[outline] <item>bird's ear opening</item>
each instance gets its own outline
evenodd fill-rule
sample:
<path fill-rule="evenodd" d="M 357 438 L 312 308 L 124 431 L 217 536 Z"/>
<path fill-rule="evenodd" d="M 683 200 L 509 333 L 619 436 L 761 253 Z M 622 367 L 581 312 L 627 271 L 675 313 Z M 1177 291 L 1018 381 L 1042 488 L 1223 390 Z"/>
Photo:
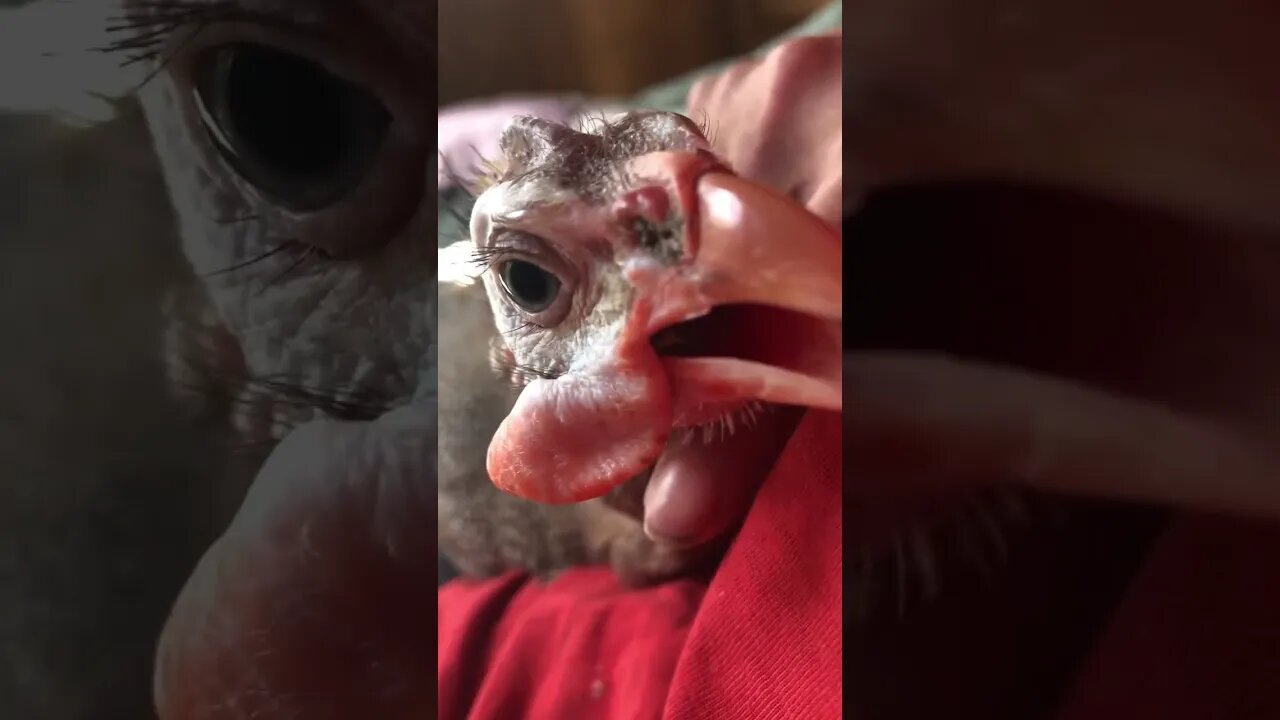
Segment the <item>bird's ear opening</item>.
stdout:
<path fill-rule="evenodd" d="M 124 14 L 121 0 L 103 0 L 99 2 L 68 2 L 64 0 L 36 0 L 15 8 L 0 9 L 0 111 L 18 114 L 45 115 L 72 126 L 85 127 L 109 122 L 119 114 L 119 103 L 134 93 L 146 77 L 142 62 L 125 66 L 126 54 L 107 51 L 119 39 L 111 29 Z"/>

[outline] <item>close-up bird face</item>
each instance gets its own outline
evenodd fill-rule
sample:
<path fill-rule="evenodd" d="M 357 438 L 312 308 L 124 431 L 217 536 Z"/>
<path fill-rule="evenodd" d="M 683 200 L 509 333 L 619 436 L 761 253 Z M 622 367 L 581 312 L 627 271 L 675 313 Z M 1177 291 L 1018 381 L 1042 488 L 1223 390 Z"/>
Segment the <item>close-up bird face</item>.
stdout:
<path fill-rule="evenodd" d="M 506 158 L 496 183 L 478 198 L 471 220 L 472 241 L 487 270 L 484 281 L 503 341 L 495 359 L 526 387 L 489 448 L 488 465 L 494 484 L 514 494 L 545 502 L 572 502 L 599 496 L 650 467 L 671 437 L 689 438 L 688 430 L 715 428 L 725 433 L 739 420 L 748 423 L 763 403 L 840 407 L 840 249 L 835 231 L 785 198 L 735 177 L 710 151 L 705 135 L 687 117 L 652 111 L 596 123 L 582 132 L 540 119 L 515 118 L 500 143 Z"/>

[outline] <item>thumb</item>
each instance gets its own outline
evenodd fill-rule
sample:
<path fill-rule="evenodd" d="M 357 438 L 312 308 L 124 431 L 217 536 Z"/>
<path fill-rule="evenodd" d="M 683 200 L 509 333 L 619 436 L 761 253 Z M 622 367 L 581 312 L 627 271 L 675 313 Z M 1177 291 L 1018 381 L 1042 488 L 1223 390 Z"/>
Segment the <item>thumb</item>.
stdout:
<path fill-rule="evenodd" d="M 798 412 L 792 409 L 777 408 L 754 415 L 746 428 L 733 432 L 730 426 L 724 428 L 729 437 L 720 437 L 719 428 L 708 428 L 705 435 L 695 430 L 693 435 L 672 441 L 653 471 L 645 492 L 644 513 L 645 532 L 656 542 L 679 547 L 693 547 L 720 537 L 745 516 L 758 488 L 768 474 L 794 427 Z M 746 424 L 743 417 L 737 424 Z"/>

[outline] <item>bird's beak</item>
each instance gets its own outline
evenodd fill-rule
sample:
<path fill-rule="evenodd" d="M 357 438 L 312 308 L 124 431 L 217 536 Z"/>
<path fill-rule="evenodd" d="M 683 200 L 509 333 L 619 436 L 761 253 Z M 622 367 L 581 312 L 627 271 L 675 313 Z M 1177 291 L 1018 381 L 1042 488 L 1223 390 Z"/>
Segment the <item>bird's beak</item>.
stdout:
<path fill-rule="evenodd" d="M 641 251 L 635 256 L 643 259 L 628 264 L 627 273 L 646 312 L 637 315 L 663 360 L 673 387 L 676 426 L 701 424 L 744 402 L 756 401 L 840 411 L 841 403 L 842 248 L 838 230 L 786 196 L 737 176 L 705 156 L 680 153 L 657 153 L 637 158 L 630 169 L 635 177 L 661 183 L 674 198 L 684 237 L 682 257 L 655 261 Z"/>

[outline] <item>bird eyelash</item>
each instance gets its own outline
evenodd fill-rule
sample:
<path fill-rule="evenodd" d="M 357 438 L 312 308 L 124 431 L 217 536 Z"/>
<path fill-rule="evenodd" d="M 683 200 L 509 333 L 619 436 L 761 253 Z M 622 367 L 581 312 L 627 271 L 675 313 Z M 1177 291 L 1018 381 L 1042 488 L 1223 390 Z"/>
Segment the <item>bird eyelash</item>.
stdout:
<path fill-rule="evenodd" d="M 322 261 L 330 257 L 321 249 L 313 245 L 304 245 L 286 241 L 285 248 L 297 251 L 297 257 L 284 269 L 266 281 L 260 289 L 259 294 L 279 285 L 299 271 L 309 261 Z"/>
<path fill-rule="evenodd" d="M 288 238 L 276 242 L 272 247 L 249 259 L 224 268 L 201 275 L 201 279 L 209 279 L 243 271 L 276 259 L 288 260 L 288 265 L 275 275 L 263 283 L 259 294 L 279 285 L 284 281 L 298 272 L 308 261 L 321 262 L 332 258 L 320 248 L 306 244 L 296 239 Z"/>
<path fill-rule="evenodd" d="M 518 390 L 522 389 L 536 379 L 550 380 L 558 379 L 563 374 L 551 370 L 522 364 L 515 360 L 514 354 L 504 343 L 495 340 L 490 347 L 489 358 L 492 369 L 501 377 L 510 381 L 512 388 Z"/>
<path fill-rule="evenodd" d="M 490 246 L 482 247 L 476 246 L 471 251 L 471 264 L 482 272 L 492 271 L 510 252 L 507 248 L 499 246 Z"/>
<path fill-rule="evenodd" d="M 502 232 L 500 237 L 508 238 L 507 242 L 501 242 L 484 247 L 472 246 L 470 250 L 470 263 L 481 274 L 496 270 L 503 261 L 513 256 L 528 257 L 527 253 L 521 252 L 520 248 L 523 243 L 513 239 L 521 234 L 517 232 Z"/>
<path fill-rule="evenodd" d="M 118 38 L 105 45 L 90 50 L 104 54 L 122 56 L 121 66 L 125 67 L 143 63 L 155 63 L 156 67 L 144 78 L 139 87 L 144 86 L 167 67 L 182 51 L 212 24 L 230 22 L 251 22 L 277 25 L 290 22 L 287 18 L 266 11 L 245 9 L 235 0 L 138 0 L 122 15 L 109 18 L 106 34 Z M 184 28 L 189 28 L 189 32 L 169 53 L 165 53 L 166 45 Z"/>
<path fill-rule="evenodd" d="M 500 332 L 504 337 L 514 340 L 520 340 L 528 337 L 542 328 L 532 321 L 526 321 L 518 324 L 507 330 Z"/>
<path fill-rule="evenodd" d="M 212 403 L 219 413 L 241 414 L 254 412 L 264 404 L 288 411 L 296 416 L 298 411 L 314 411 L 330 418 L 352 421 L 366 421 L 377 419 L 398 404 L 394 396 L 362 383 L 333 387 L 325 387 L 308 384 L 303 378 L 285 374 L 253 375 L 242 364 L 221 362 L 218 358 L 218 352 L 207 344 L 209 335 L 207 326 L 188 326 L 184 340 L 173 352 L 171 359 L 180 365 L 183 379 L 175 378 L 175 389 L 201 399 L 205 404 Z M 262 441 L 271 445 L 281 437 L 275 436 Z"/>
<path fill-rule="evenodd" d="M 225 268 L 207 273 L 200 277 L 206 279 L 231 274 L 257 265 L 293 248 L 294 242 L 286 240 L 250 259 Z"/>
<path fill-rule="evenodd" d="M 94 49 L 102 53 L 123 55 L 122 64 L 126 66 L 158 59 L 169 38 L 182 27 L 194 27 L 196 32 L 214 22 L 231 19 L 243 14 L 232 0 L 223 0 L 219 2 L 194 2 L 190 0 L 153 0 L 135 4 L 125 15 L 111 18 L 106 30 L 109 35 L 121 37 L 105 46 Z"/>

